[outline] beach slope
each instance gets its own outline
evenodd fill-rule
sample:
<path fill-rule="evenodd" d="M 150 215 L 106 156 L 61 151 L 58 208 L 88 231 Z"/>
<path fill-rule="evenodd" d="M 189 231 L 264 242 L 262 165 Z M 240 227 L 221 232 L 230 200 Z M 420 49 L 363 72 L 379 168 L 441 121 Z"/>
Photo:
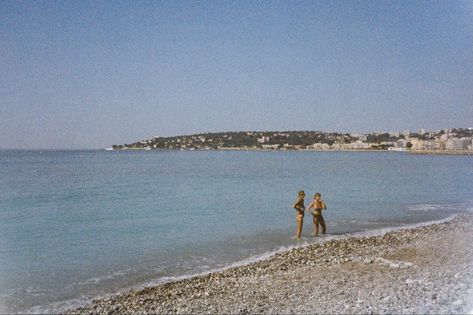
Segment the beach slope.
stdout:
<path fill-rule="evenodd" d="M 346 238 L 294 249 L 275 255 L 268 259 L 242 266 L 191 278 L 97 300 L 86 306 L 68 311 L 72 313 L 250 313 L 444 313 L 466 313 L 472 309 L 473 288 L 472 284 L 473 266 L 472 262 L 473 216 L 464 213 L 447 222 L 394 231 L 378 236 Z"/>

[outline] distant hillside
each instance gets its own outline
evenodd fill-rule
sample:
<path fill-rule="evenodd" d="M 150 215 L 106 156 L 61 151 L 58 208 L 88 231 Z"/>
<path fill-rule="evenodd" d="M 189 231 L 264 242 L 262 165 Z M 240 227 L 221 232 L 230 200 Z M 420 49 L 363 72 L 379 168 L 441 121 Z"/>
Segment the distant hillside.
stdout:
<path fill-rule="evenodd" d="M 295 150 L 306 149 L 387 149 L 391 147 L 400 148 L 410 148 L 413 141 L 417 144 L 422 142 L 432 143 L 473 136 L 472 128 L 459 128 L 428 132 L 410 133 L 410 131 L 396 132 L 374 132 L 367 134 L 343 133 L 315 131 L 251 131 L 206 133 L 168 137 L 155 137 L 129 144 L 113 145 L 113 150 L 128 149 L 144 149 L 148 150 L 159 149 L 202 150 L 233 149 L 291 149 Z"/>

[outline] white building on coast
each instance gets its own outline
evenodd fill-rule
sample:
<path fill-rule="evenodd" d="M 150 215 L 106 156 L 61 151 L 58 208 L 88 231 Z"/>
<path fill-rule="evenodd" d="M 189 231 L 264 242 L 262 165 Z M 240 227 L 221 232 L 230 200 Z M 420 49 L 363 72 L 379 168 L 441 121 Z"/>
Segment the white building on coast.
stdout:
<path fill-rule="evenodd" d="M 449 150 L 464 150 L 468 149 L 468 147 L 472 145 L 472 138 L 466 137 L 464 138 L 456 138 L 450 139 L 446 141 L 446 149 Z"/>
<path fill-rule="evenodd" d="M 279 149 L 280 145 L 278 144 L 274 144 L 270 145 L 267 144 L 263 145 L 262 144 L 262 149 L 270 150 L 274 150 Z"/>
<path fill-rule="evenodd" d="M 262 137 L 257 139 L 258 143 L 262 143 L 261 144 L 269 142 L 270 138 L 271 137 L 265 136 Z"/>
<path fill-rule="evenodd" d="M 307 149 L 320 150 L 330 150 L 331 148 L 329 144 L 325 143 L 314 143 L 313 145 L 309 146 L 307 146 Z"/>

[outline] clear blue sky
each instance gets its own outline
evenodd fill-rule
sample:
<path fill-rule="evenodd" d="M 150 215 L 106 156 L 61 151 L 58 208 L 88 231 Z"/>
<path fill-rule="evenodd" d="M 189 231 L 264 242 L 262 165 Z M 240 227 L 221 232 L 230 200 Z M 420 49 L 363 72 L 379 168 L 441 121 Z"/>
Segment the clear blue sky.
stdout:
<path fill-rule="evenodd" d="M 196 1 L 4 1 L 0 2 L 0 148 L 101 148 L 160 135 L 164 136 L 219 131 L 264 130 L 385 131 L 423 128 L 430 130 L 453 127 L 469 127 L 473 125 L 473 1 L 233 1 L 200 2 Z"/>

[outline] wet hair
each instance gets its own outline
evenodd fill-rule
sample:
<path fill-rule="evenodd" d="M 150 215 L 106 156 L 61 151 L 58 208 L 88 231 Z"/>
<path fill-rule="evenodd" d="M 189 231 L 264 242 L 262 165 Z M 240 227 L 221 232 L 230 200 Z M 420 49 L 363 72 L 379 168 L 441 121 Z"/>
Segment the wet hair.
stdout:
<path fill-rule="evenodd" d="M 315 193 L 314 197 L 318 197 L 317 196 L 321 197 L 321 195 L 318 191 L 317 193 Z"/>
<path fill-rule="evenodd" d="M 305 196 L 305 192 L 302 190 L 298 192 L 298 196 L 300 197 L 304 194 Z"/>

